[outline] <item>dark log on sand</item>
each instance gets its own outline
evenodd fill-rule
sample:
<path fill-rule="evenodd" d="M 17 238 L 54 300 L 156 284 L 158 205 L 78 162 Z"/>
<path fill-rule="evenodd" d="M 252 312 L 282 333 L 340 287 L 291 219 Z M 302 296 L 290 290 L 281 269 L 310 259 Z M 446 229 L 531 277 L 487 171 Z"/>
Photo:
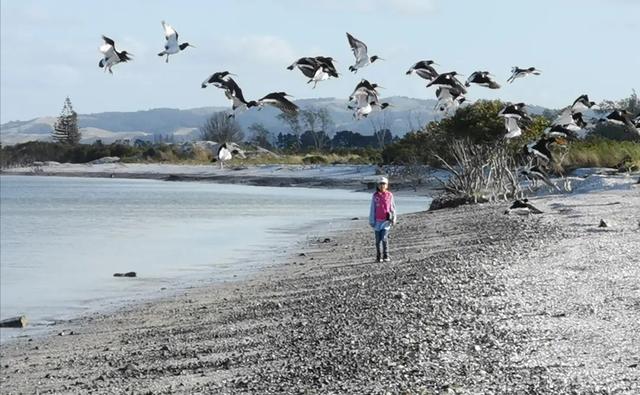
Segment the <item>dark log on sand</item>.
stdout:
<path fill-rule="evenodd" d="M 136 277 L 136 272 L 129 272 L 125 273 L 114 273 L 113 276 L 116 277 Z"/>
<path fill-rule="evenodd" d="M 25 316 L 20 316 L 16 317 L 13 317 L 1 320 L 0 323 L 0 327 L 21 328 L 25 327 L 27 324 L 27 320 Z"/>

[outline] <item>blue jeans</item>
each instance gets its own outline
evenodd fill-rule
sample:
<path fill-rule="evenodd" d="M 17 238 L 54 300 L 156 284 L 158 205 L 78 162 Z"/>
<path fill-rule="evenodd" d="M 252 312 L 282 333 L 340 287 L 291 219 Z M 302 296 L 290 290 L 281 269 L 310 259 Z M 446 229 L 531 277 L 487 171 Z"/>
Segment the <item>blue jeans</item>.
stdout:
<path fill-rule="evenodd" d="M 377 259 L 383 258 L 388 258 L 388 229 L 382 229 L 374 231 L 375 235 L 375 240 L 377 255 Z"/>

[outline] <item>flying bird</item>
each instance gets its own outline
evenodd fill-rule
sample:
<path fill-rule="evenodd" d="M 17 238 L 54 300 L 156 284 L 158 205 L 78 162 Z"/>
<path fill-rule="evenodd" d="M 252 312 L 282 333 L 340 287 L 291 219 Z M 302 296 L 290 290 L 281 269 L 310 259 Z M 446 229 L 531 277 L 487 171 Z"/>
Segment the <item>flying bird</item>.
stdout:
<path fill-rule="evenodd" d="M 577 98 L 571 106 L 571 112 L 574 113 L 580 113 L 590 109 L 593 107 L 597 107 L 596 103 L 592 101 L 590 101 L 588 95 L 584 94 Z"/>
<path fill-rule="evenodd" d="M 628 111 L 624 109 L 615 109 L 604 118 L 599 120 L 602 122 L 607 122 L 626 127 L 629 130 L 640 134 L 640 130 L 635 123 L 638 117 L 632 119 L 633 115 Z"/>
<path fill-rule="evenodd" d="M 534 187 L 537 180 L 541 180 L 543 182 L 547 185 L 559 191 L 560 191 L 560 188 L 552 182 L 549 178 L 547 174 L 541 167 L 537 166 L 532 166 L 530 167 L 526 167 L 521 170 L 520 174 L 522 175 L 534 183 Z"/>
<path fill-rule="evenodd" d="M 330 77 L 338 78 L 338 74 L 334 64 L 334 59 L 331 57 L 318 56 L 316 57 L 304 57 L 299 59 L 286 68 L 292 71 L 296 66 L 306 77 L 310 78 L 308 83 L 314 82 L 313 88 L 315 88 L 318 82 L 326 80 Z"/>
<path fill-rule="evenodd" d="M 455 89 L 459 91 L 463 94 L 467 94 L 467 91 L 463 84 L 456 78 L 456 75 L 460 75 L 455 71 L 444 73 L 439 75 L 428 84 L 425 86 L 428 87 L 435 86 L 450 89 Z"/>
<path fill-rule="evenodd" d="M 374 101 L 366 104 L 360 101 L 358 105 L 354 114 L 354 117 L 358 120 L 365 118 L 375 110 L 378 109 L 381 111 L 387 108 L 391 104 L 384 102 L 382 103 Z"/>
<path fill-rule="evenodd" d="M 349 44 L 352 50 L 356 60 L 355 64 L 349 67 L 349 71 L 356 73 L 358 69 L 362 68 L 374 62 L 379 59 L 385 60 L 376 55 L 369 57 L 367 47 L 365 43 L 355 38 L 347 32 L 346 34 L 348 39 Z"/>
<path fill-rule="evenodd" d="M 545 129 L 544 134 L 547 136 L 556 138 L 557 137 L 575 141 L 579 139 L 579 136 L 576 130 L 571 128 L 567 125 L 559 125 L 557 124 Z M 582 130 L 579 127 L 578 130 Z"/>
<path fill-rule="evenodd" d="M 513 118 L 517 120 L 525 118 L 523 119 L 531 120 L 531 117 L 524 111 L 525 103 L 517 103 L 515 104 L 510 104 L 504 107 L 503 109 L 499 111 L 498 116 L 509 118 Z"/>
<path fill-rule="evenodd" d="M 363 99 L 366 104 L 372 101 L 379 102 L 379 94 L 377 89 L 382 87 L 375 83 L 370 83 L 367 79 L 362 79 L 356 86 L 353 91 L 349 98 L 350 102 L 355 100 L 357 102 Z"/>
<path fill-rule="evenodd" d="M 508 139 L 514 138 L 519 136 L 522 135 L 522 131 L 517 121 L 517 119 L 509 117 L 505 117 L 504 120 L 505 124 L 505 128 L 507 132 L 504 137 Z"/>
<path fill-rule="evenodd" d="M 448 88 L 440 87 L 436 90 L 436 94 L 438 101 L 436 104 L 435 109 L 446 113 L 447 112 L 452 109 L 457 109 L 461 103 L 463 103 L 466 99 L 463 93 L 457 88 Z"/>
<path fill-rule="evenodd" d="M 224 82 L 225 95 L 228 99 L 232 101 L 232 112 L 229 116 L 230 118 L 235 116 L 235 114 L 246 110 L 251 107 L 257 106 L 257 103 L 254 101 L 248 101 L 244 98 L 242 90 L 232 77 L 228 77 L 225 83 Z"/>
<path fill-rule="evenodd" d="M 178 34 L 176 30 L 170 25 L 164 21 L 160 21 L 164 30 L 166 41 L 163 51 L 157 54 L 161 57 L 166 55 L 166 64 L 169 60 L 169 55 L 177 54 L 182 51 L 188 47 L 195 47 L 187 42 L 182 43 L 178 45 Z"/>
<path fill-rule="evenodd" d="M 426 80 L 430 81 L 437 77 L 438 75 L 437 71 L 431 66 L 435 64 L 438 65 L 434 61 L 430 60 L 423 60 L 414 64 L 406 73 L 408 75 L 415 73 L 420 77 Z"/>
<path fill-rule="evenodd" d="M 290 95 L 288 95 L 284 92 L 274 92 L 268 94 L 262 98 L 254 102 L 250 102 L 246 105 L 249 107 L 258 106 L 261 108 L 265 105 L 268 105 L 276 108 L 285 113 L 293 115 L 297 114 L 299 107 L 286 98 Z"/>
<path fill-rule="evenodd" d="M 522 78 L 528 75 L 539 75 L 541 74 L 541 70 L 536 69 L 535 67 L 531 67 L 524 69 L 514 66 L 512 69 L 512 74 L 507 81 L 507 82 L 512 83 L 515 79 L 520 78 Z"/>
<path fill-rule="evenodd" d="M 523 133 L 518 123 L 519 120 L 524 119 L 531 120 L 530 116 L 524 111 L 525 103 L 517 103 L 515 104 L 510 104 L 506 106 L 498 112 L 498 116 L 503 117 L 505 124 L 505 128 L 507 131 L 505 138 L 509 139 L 520 136 Z"/>
<path fill-rule="evenodd" d="M 543 137 L 538 140 L 532 143 L 527 144 L 524 148 L 525 152 L 541 160 L 546 164 L 550 162 L 553 158 L 549 146 L 553 142 L 555 142 L 555 139 L 551 137 Z"/>
<path fill-rule="evenodd" d="M 492 89 L 499 89 L 500 85 L 492 78 L 493 76 L 487 71 L 476 71 L 470 75 L 465 84 L 466 87 L 470 87 L 472 83 L 485 87 Z"/>
<path fill-rule="evenodd" d="M 117 64 L 122 62 L 126 62 L 131 60 L 131 54 L 126 51 L 118 52 L 115 47 L 115 41 L 103 35 L 102 38 L 104 40 L 104 44 L 100 46 L 99 50 L 105 56 L 99 62 L 98 66 L 113 74 L 112 67 Z"/>
<path fill-rule="evenodd" d="M 209 85 L 212 85 L 218 88 L 223 89 L 227 89 L 228 87 L 227 83 L 230 78 L 235 75 L 227 71 L 220 72 L 216 72 L 211 75 L 201 84 L 201 88 L 205 88 Z"/>

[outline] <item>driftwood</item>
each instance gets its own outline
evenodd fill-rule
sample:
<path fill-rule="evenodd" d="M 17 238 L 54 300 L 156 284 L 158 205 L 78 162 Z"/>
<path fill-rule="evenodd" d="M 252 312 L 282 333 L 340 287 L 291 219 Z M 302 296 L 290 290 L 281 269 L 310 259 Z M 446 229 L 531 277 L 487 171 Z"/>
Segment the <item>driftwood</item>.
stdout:
<path fill-rule="evenodd" d="M 473 144 L 468 140 L 454 140 L 450 146 L 453 163 L 449 163 L 442 157 L 436 154 L 434 155 L 451 174 L 447 181 L 439 180 L 442 184 L 445 191 L 455 196 L 465 197 L 473 202 L 505 200 L 522 197 L 523 193 L 517 180 L 517 173 L 515 161 L 508 152 L 504 144 L 497 144 L 493 146 L 485 146 Z"/>
<path fill-rule="evenodd" d="M 22 328 L 26 326 L 27 324 L 27 320 L 25 316 L 19 316 L 17 317 L 13 317 L 1 320 L 0 323 L 0 327 L 7 328 Z"/>
<path fill-rule="evenodd" d="M 135 277 L 137 276 L 136 272 L 127 272 L 125 273 L 114 273 L 113 276 L 116 277 Z"/>

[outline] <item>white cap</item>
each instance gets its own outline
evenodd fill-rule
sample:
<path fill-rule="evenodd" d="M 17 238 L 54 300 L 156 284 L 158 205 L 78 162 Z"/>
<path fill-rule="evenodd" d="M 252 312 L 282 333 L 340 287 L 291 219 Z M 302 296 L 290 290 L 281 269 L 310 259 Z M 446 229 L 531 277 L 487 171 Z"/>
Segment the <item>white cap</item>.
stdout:
<path fill-rule="evenodd" d="M 382 184 L 388 184 L 388 180 L 387 177 L 381 176 L 378 182 L 380 184 L 384 183 Z"/>

